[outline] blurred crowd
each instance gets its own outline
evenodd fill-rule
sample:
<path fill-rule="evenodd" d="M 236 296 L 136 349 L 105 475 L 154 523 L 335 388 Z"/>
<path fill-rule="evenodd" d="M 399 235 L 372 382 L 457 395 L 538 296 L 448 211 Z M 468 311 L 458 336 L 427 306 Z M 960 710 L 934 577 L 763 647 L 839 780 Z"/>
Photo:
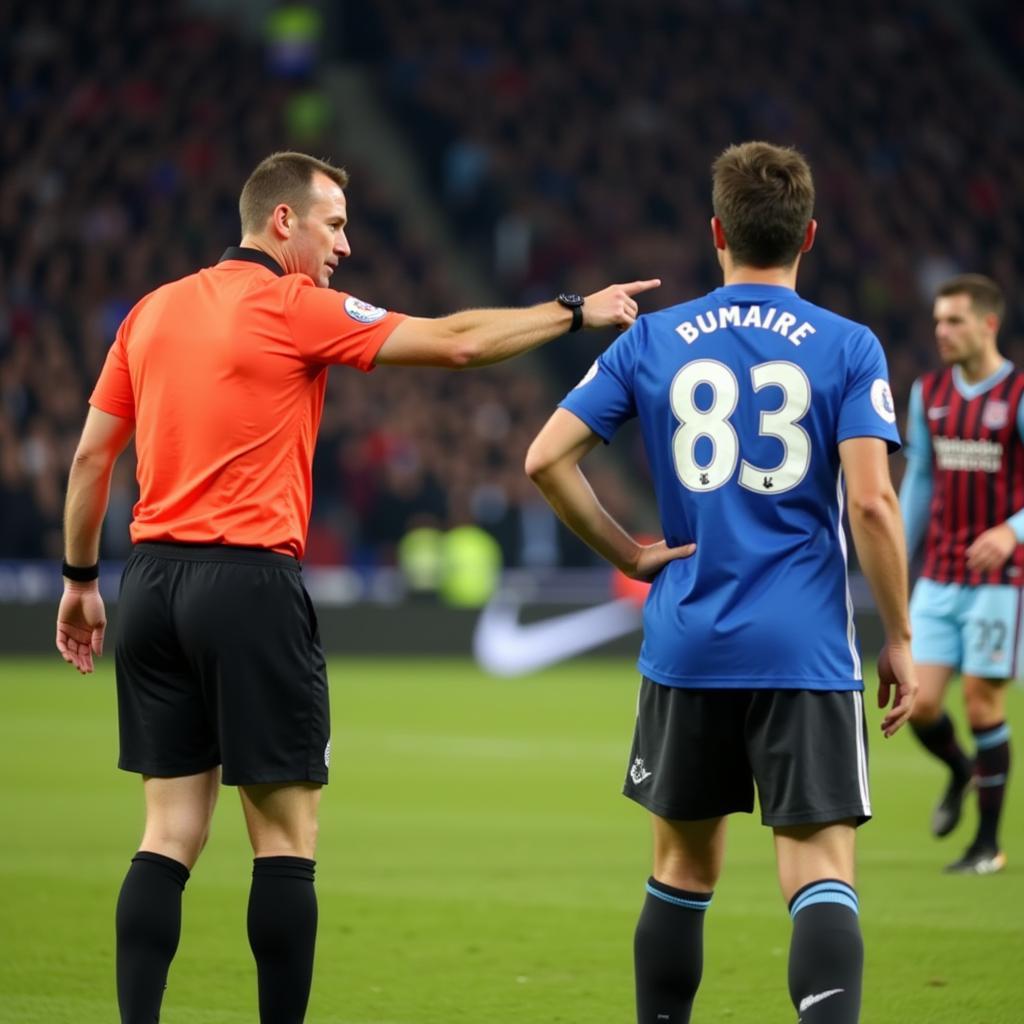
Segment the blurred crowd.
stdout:
<path fill-rule="evenodd" d="M 1011 300 L 1004 347 L 1019 358 L 1024 298 L 1015 286 L 1024 256 L 1024 86 L 1010 54 L 1024 27 L 1006 4 L 980 3 L 977 22 L 951 21 L 925 0 L 864 0 L 856 5 L 730 0 L 711 5 L 695 0 L 566 0 L 554 6 L 499 0 L 475 7 L 450 0 L 378 0 L 321 22 L 315 8 L 292 3 L 268 22 L 264 37 L 246 37 L 179 4 L 132 4 L 124 0 L 21 0 L 0 7 L 0 81 L 6 115 L 0 138 L 0 557 L 59 557 L 62 492 L 88 395 L 121 318 L 146 290 L 214 261 L 238 239 L 237 194 L 251 167 L 274 149 L 301 148 L 348 166 L 351 257 L 335 284 L 373 303 L 424 316 L 471 305 L 471 298 L 424 235 L 404 222 L 378 175 L 332 144 L 332 112 L 316 81 L 324 58 L 363 65 L 419 159 L 458 238 L 512 303 L 543 301 L 565 288 L 585 292 L 610 281 L 659 276 L 664 286 L 643 302 L 651 309 L 717 286 L 720 276 L 708 239 L 710 162 L 730 142 L 756 137 L 798 145 L 813 162 L 818 188 L 819 242 L 800 275 L 803 295 L 870 325 L 885 343 L 901 408 L 913 377 L 933 363 L 929 298 L 936 283 L 961 269 L 985 272 L 1000 281 Z M 608 339 L 577 336 L 546 348 L 543 374 L 535 361 L 465 373 L 332 370 L 316 467 L 309 560 L 374 565 L 390 562 L 399 538 L 413 526 L 480 523 L 500 540 L 508 565 L 546 565 L 585 558 L 540 503 L 520 470 L 528 440 Z M 125 555 L 135 470 L 128 457 L 117 470 L 103 553 Z M 628 521 L 636 511 L 609 463 L 598 465 L 598 491 Z"/>
<path fill-rule="evenodd" d="M 336 277 L 340 287 L 377 304 L 419 315 L 439 315 L 472 304 L 423 238 L 398 219 L 395 203 L 355 153 L 335 152 L 324 98 L 316 92 L 315 12 L 289 7 L 287 20 L 272 20 L 264 39 L 246 39 L 177 5 L 132 4 L 121 0 L 63 0 L 0 6 L 0 83 L 7 117 L 0 131 L 0 393 L 0 557 L 60 557 L 63 489 L 90 391 L 121 320 L 138 298 L 161 283 L 210 264 L 239 239 L 237 194 L 258 160 L 280 148 L 301 148 L 345 165 L 351 172 L 349 237 L 355 254 Z M 525 446 L 554 401 L 533 367 L 464 373 L 332 370 L 316 466 L 316 491 L 309 547 L 310 560 L 371 565 L 390 562 L 398 539 L 413 525 L 451 526 L 478 521 L 501 539 L 508 563 L 558 563 L 564 543 L 521 478 Z M 123 557 L 130 546 L 127 529 L 136 493 L 131 455 L 119 463 L 103 540 L 104 556 Z"/>
<path fill-rule="evenodd" d="M 819 242 L 800 272 L 804 296 L 871 325 L 887 347 L 897 399 L 904 402 L 914 376 L 932 363 L 931 299 L 936 283 L 958 271 L 985 272 L 1000 281 L 1012 301 L 1006 339 L 1012 351 L 1024 327 L 1024 294 L 1016 288 L 1024 257 L 1024 95 L 1019 48 L 1024 26 L 1018 7 L 989 0 L 970 5 L 942 5 L 920 0 L 863 0 L 856 4 L 824 4 L 806 0 L 649 0 L 634 4 L 572 0 L 540 5 L 498 0 L 472 8 L 447 0 L 378 0 L 350 58 L 364 57 L 429 167 L 436 189 L 467 245 L 473 246 L 514 301 L 539 299 L 567 283 L 582 289 L 605 277 L 661 277 L 665 285 L 651 298 L 663 306 L 717 286 L 721 280 L 708 237 L 710 162 L 728 144 L 756 137 L 797 146 L 809 157 L 817 179 Z M 571 381 L 578 364 L 561 375 Z"/>

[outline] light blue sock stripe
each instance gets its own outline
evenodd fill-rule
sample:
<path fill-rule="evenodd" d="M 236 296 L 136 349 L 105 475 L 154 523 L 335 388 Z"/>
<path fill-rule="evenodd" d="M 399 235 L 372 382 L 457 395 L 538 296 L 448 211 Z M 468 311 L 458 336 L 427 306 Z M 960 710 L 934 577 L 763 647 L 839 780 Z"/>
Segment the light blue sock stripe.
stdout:
<path fill-rule="evenodd" d="M 795 918 L 800 911 L 811 905 L 825 903 L 839 904 L 845 906 L 855 914 L 860 914 L 857 900 L 844 894 L 836 893 L 819 893 L 802 898 L 790 909 L 791 918 Z"/>
<path fill-rule="evenodd" d="M 989 731 L 976 734 L 975 737 L 976 748 L 979 750 L 986 750 L 997 746 L 1009 740 L 1011 734 L 1009 724 L 1005 723 Z"/>
<path fill-rule="evenodd" d="M 856 893 L 851 887 L 839 882 L 826 882 L 812 886 L 799 895 L 790 907 L 791 917 L 795 917 L 798 912 L 807 906 L 818 903 L 834 903 L 846 906 L 856 914 L 859 914 L 859 903 Z"/>
<path fill-rule="evenodd" d="M 674 896 L 654 887 L 650 883 L 646 883 L 646 892 L 659 899 L 674 905 L 700 911 L 706 911 L 711 901 L 710 897 L 706 900 L 696 900 L 678 897 Z"/>

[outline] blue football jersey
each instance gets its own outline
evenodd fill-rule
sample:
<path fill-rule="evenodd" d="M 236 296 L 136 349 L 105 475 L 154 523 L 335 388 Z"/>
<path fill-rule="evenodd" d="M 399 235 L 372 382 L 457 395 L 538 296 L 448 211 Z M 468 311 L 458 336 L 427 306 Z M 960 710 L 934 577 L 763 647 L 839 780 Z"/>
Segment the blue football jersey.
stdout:
<path fill-rule="evenodd" d="M 842 522 L 845 497 L 837 445 L 846 438 L 882 437 L 894 451 L 900 444 L 885 358 L 879 341 L 867 328 L 809 303 L 785 286 L 729 285 L 696 300 L 643 316 L 603 354 L 561 405 L 607 442 L 625 420 L 638 416 L 653 477 L 664 536 L 670 545 L 696 542 L 695 556 L 670 563 L 656 578 L 644 606 L 644 638 L 638 665 L 643 674 L 661 684 L 692 688 L 783 688 L 825 690 L 862 690 L 862 673 L 847 577 L 847 545 Z"/>

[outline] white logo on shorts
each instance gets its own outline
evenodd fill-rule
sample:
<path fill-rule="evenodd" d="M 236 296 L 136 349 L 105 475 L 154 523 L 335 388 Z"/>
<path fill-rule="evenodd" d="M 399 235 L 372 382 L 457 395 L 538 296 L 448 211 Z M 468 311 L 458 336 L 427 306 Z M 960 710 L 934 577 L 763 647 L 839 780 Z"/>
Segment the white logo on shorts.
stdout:
<path fill-rule="evenodd" d="M 637 757 L 630 769 L 630 777 L 634 783 L 638 785 L 651 776 L 652 772 L 645 769 L 643 757 Z"/>
<path fill-rule="evenodd" d="M 328 739 L 324 752 L 324 759 L 325 767 L 329 767 L 330 762 L 331 750 L 331 743 Z"/>

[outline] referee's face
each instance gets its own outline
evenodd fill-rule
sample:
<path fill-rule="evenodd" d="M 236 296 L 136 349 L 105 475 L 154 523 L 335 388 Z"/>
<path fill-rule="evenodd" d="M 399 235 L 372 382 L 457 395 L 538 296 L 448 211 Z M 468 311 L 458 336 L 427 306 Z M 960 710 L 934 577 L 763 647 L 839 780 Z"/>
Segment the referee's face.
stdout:
<path fill-rule="evenodd" d="M 341 188 L 327 176 L 316 172 L 311 183 L 312 200 L 304 216 L 298 217 L 292 226 L 292 233 L 288 241 L 290 271 L 307 274 L 319 287 L 327 287 L 334 272 L 341 260 L 349 256 L 351 251 L 345 232 L 347 221 L 347 210 L 345 197 Z"/>

